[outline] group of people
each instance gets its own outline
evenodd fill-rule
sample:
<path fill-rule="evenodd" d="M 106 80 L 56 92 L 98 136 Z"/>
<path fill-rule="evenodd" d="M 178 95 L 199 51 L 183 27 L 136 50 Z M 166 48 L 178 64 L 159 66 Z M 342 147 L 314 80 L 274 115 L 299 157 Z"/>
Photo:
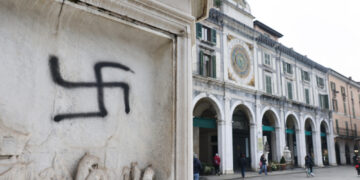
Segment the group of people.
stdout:
<path fill-rule="evenodd" d="M 194 180 L 199 180 L 200 170 L 201 172 L 202 166 L 202 165 L 196 154 L 194 154 L 193 164 Z M 305 157 L 305 164 L 307 171 L 310 174 L 308 175 L 314 176 L 313 169 L 314 164 L 312 159 L 311 156 L 307 155 Z M 263 154 L 260 159 L 259 165 L 260 169 L 259 174 L 263 173 L 264 172 L 266 176 L 267 174 L 267 160 Z M 241 169 L 241 173 L 243 178 L 245 178 L 245 170 L 247 163 L 246 159 L 245 154 L 242 153 L 239 161 L 239 165 Z M 220 156 L 216 153 L 213 160 L 214 160 L 215 173 L 216 175 L 220 175 L 220 164 L 221 160 Z M 360 163 L 359 161 L 355 161 L 359 163 L 358 167 L 360 171 L 360 166 L 359 168 Z"/>
<path fill-rule="evenodd" d="M 311 176 L 315 176 L 313 172 L 313 168 L 314 164 L 312 159 L 311 156 L 307 155 L 305 157 L 305 166 L 307 170 Z M 264 155 L 265 154 L 263 154 L 260 159 L 259 165 L 260 169 L 259 173 L 260 175 L 263 171 L 264 172 L 266 176 L 267 174 L 267 161 Z"/>
<path fill-rule="evenodd" d="M 202 165 L 196 154 L 194 154 L 193 162 L 193 166 L 194 180 L 199 180 L 200 170 L 201 172 L 202 166 Z M 220 176 L 220 165 L 221 159 L 218 153 L 216 153 L 213 159 L 214 160 L 215 174 Z"/>

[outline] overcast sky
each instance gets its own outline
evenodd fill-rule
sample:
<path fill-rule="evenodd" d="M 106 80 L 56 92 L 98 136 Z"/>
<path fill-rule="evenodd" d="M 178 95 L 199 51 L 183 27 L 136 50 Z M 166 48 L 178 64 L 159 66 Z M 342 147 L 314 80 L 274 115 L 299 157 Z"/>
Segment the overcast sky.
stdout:
<path fill-rule="evenodd" d="M 360 0 L 247 0 L 250 6 L 252 14 L 255 18 L 284 35 L 279 41 L 287 47 L 291 47 L 299 53 L 304 55 L 324 66 L 331 68 L 348 77 L 352 76 L 353 80 L 360 81 Z"/>

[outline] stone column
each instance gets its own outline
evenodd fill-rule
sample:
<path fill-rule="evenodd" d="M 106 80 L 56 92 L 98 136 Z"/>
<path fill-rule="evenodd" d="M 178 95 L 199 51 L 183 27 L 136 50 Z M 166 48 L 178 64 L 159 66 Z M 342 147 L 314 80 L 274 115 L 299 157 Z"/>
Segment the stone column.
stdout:
<path fill-rule="evenodd" d="M 217 126 L 218 136 L 218 147 L 219 155 L 221 159 L 220 169 L 223 174 L 226 166 L 225 164 L 226 160 L 225 154 L 226 156 L 226 142 L 225 137 L 226 139 L 225 133 L 226 129 L 225 120 L 218 119 L 217 122 L 218 128 Z"/>
<path fill-rule="evenodd" d="M 349 145 L 350 156 L 350 160 L 351 164 L 355 163 L 353 161 L 353 156 L 355 155 L 354 150 L 354 142 L 351 142 L 347 145 Z"/>
<path fill-rule="evenodd" d="M 263 152 L 264 148 L 262 142 L 263 144 L 262 122 L 261 107 L 260 96 L 258 95 L 256 95 L 256 99 L 255 103 L 256 103 L 255 115 L 254 120 L 256 124 L 253 126 L 252 127 L 254 130 L 255 147 L 257 147 L 253 150 L 255 150 L 254 155 L 255 156 L 253 160 L 252 158 L 252 169 L 256 171 L 260 168 L 259 167 L 258 165 L 260 160 L 261 155 L 265 152 Z"/>
<path fill-rule="evenodd" d="M 329 164 L 333 166 L 336 166 L 337 164 L 336 160 L 335 145 L 333 130 L 333 123 L 331 122 L 333 122 L 330 118 L 329 123 L 330 121 L 329 133 L 327 135 L 328 154 L 329 160 Z"/>
<path fill-rule="evenodd" d="M 232 115 L 230 111 L 230 98 L 225 96 L 224 101 L 225 99 L 224 108 L 224 113 L 225 119 L 222 124 L 221 122 L 219 125 L 219 135 L 221 135 L 221 138 L 219 137 L 221 140 L 221 144 L 219 144 L 219 149 L 221 153 L 220 156 L 222 160 L 221 161 L 221 170 L 223 174 L 233 174 L 233 153 L 232 132 Z"/>
<path fill-rule="evenodd" d="M 342 140 L 338 141 L 338 142 L 340 153 L 340 161 L 342 165 L 345 165 L 346 163 L 345 148 L 345 144 L 344 140 Z"/>
<path fill-rule="evenodd" d="M 305 167 L 305 158 L 304 160 L 306 153 L 306 148 L 305 135 L 305 131 L 304 127 L 305 121 L 304 117 L 302 113 L 300 113 L 299 120 L 300 124 L 299 125 L 299 129 L 296 130 L 296 134 L 298 138 L 298 147 L 299 145 L 298 152 L 298 163 L 300 167 Z"/>
<path fill-rule="evenodd" d="M 258 166 L 257 155 L 258 151 L 257 142 L 258 144 L 257 137 L 257 128 L 256 124 L 252 123 L 250 125 L 250 143 L 251 159 L 251 167 L 253 170 L 257 170 Z"/>
<path fill-rule="evenodd" d="M 312 132 L 313 145 L 314 157 L 314 162 L 316 166 L 323 167 L 322 154 L 321 149 L 322 151 L 321 146 L 321 141 L 320 132 L 320 128 L 317 129 L 319 130 L 313 131 Z"/>
<path fill-rule="evenodd" d="M 286 136 L 285 127 L 286 129 L 285 123 L 286 125 L 285 113 L 284 109 L 280 108 L 280 118 L 279 116 L 280 120 L 279 131 L 276 133 L 279 133 L 279 138 L 280 138 L 278 149 L 279 147 L 279 150 L 277 154 L 278 156 L 278 161 L 280 161 L 282 156 L 283 156 L 283 154 L 286 144 Z"/>
<path fill-rule="evenodd" d="M 276 136 L 275 134 L 276 142 L 275 140 L 276 146 L 276 161 L 279 162 L 280 162 L 281 156 L 282 156 L 283 148 L 282 140 L 283 136 L 282 134 L 284 134 L 281 127 L 276 127 L 275 130 Z"/>

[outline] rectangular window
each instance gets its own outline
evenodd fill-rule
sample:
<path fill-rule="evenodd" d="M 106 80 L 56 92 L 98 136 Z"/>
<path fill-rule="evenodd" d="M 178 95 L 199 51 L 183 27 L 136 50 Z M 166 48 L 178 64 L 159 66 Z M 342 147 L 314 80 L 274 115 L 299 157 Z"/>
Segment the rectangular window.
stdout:
<path fill-rule="evenodd" d="M 329 83 L 331 84 L 331 90 L 332 92 L 336 92 L 336 86 L 334 82 Z"/>
<path fill-rule="evenodd" d="M 341 93 L 343 97 L 344 99 L 346 95 L 345 91 L 345 87 L 341 86 Z"/>
<path fill-rule="evenodd" d="M 292 100 L 293 99 L 293 95 L 292 84 L 293 83 L 289 82 L 287 84 L 288 95 L 288 99 Z"/>
<path fill-rule="evenodd" d="M 336 99 L 334 99 L 332 100 L 333 106 L 333 111 L 338 112 L 338 104 Z"/>
<path fill-rule="evenodd" d="M 265 65 L 269 65 L 270 67 L 271 63 L 270 55 L 266 53 L 264 55 L 264 63 Z"/>
<path fill-rule="evenodd" d="M 272 94 L 272 80 L 271 76 L 266 75 L 265 77 L 266 85 L 266 93 Z"/>
<path fill-rule="evenodd" d="M 200 51 L 199 54 L 199 74 L 204 76 L 216 78 L 216 56 L 213 56 L 203 53 L 203 51 Z"/>
<path fill-rule="evenodd" d="M 322 89 L 324 88 L 324 79 L 320 77 L 317 76 L 317 86 Z"/>
<path fill-rule="evenodd" d="M 351 99 L 352 103 L 352 108 L 353 118 L 356 118 L 354 105 L 354 101 L 355 100 Z"/>
<path fill-rule="evenodd" d="M 349 132 L 348 123 L 346 120 L 345 124 L 346 128 L 346 135 L 349 136 Z"/>
<path fill-rule="evenodd" d="M 310 79 L 309 72 L 303 70 L 301 71 L 302 75 L 302 80 L 304 81 L 308 81 L 309 83 Z"/>
<path fill-rule="evenodd" d="M 343 104 L 344 108 L 344 114 L 347 115 L 346 103 L 345 100 Z"/>
<path fill-rule="evenodd" d="M 339 130 L 338 119 L 336 119 L 336 130 L 337 134 L 339 134 Z"/>
<path fill-rule="evenodd" d="M 328 95 L 323 95 L 319 94 L 319 102 L 320 108 L 325 109 L 329 109 L 328 99 Z"/>
<path fill-rule="evenodd" d="M 310 98 L 309 89 L 306 88 L 305 91 L 305 100 L 306 104 L 308 104 L 309 106 L 310 102 Z"/>
<path fill-rule="evenodd" d="M 197 38 L 207 42 L 212 42 L 210 43 L 216 44 L 216 30 L 202 25 L 203 24 L 197 23 L 196 26 L 196 34 Z"/>
<path fill-rule="evenodd" d="M 203 25 L 201 31 L 202 31 L 201 35 L 202 33 L 201 39 L 205 41 L 210 41 L 211 39 L 211 29 L 207 27 L 204 26 Z"/>
<path fill-rule="evenodd" d="M 354 124 L 354 134 L 356 138 L 357 136 L 357 126 L 358 125 Z"/>
<path fill-rule="evenodd" d="M 284 62 L 283 63 L 283 69 L 285 73 L 289 74 L 293 74 L 292 68 L 291 64 Z"/>

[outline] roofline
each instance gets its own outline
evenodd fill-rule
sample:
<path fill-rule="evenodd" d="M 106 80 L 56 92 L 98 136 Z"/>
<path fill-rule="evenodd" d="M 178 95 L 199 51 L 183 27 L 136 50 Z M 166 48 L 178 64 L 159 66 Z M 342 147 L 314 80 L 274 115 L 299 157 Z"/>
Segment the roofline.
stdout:
<path fill-rule="evenodd" d="M 360 83 L 351 79 L 350 78 L 345 76 L 342 74 L 338 72 L 333 69 L 329 68 L 329 72 L 333 75 L 338 77 L 339 78 L 340 78 L 344 81 L 346 81 L 354 85 L 355 86 L 359 87 L 360 89 Z"/>
<path fill-rule="evenodd" d="M 254 25 L 258 26 L 262 29 L 270 34 L 279 38 L 283 37 L 283 35 L 277 31 L 268 26 L 261 22 L 257 20 L 256 20 L 252 23 L 254 23 Z"/>
<path fill-rule="evenodd" d="M 270 38 L 265 36 L 261 33 L 253 28 L 250 27 L 227 15 L 217 10 L 212 8 L 210 11 L 209 16 L 207 20 L 211 23 L 215 24 L 221 27 L 225 26 L 230 27 L 234 25 L 228 25 L 231 24 L 237 24 L 237 26 L 242 28 L 237 29 L 233 28 L 232 31 L 243 33 L 244 36 L 253 40 L 257 41 L 257 42 L 275 49 L 280 51 L 295 59 L 297 61 L 301 62 L 310 67 L 318 70 L 324 73 L 328 73 L 328 68 L 320 64 L 297 52 L 292 49 L 287 47 L 276 41 Z"/>

